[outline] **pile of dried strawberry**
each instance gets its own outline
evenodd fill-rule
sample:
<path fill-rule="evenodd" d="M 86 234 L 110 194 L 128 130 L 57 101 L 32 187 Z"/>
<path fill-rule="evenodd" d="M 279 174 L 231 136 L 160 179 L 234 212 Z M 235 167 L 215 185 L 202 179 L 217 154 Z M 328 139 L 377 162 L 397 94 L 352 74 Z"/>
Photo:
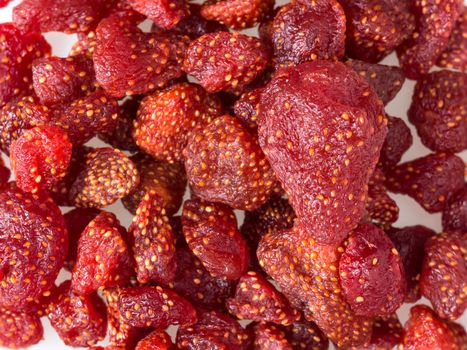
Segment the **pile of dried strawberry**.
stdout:
<path fill-rule="evenodd" d="M 40 317 L 46 317 L 66 345 L 109 350 L 326 350 L 331 342 L 339 349 L 419 349 L 466 350 L 467 334 L 457 321 L 467 307 L 467 187 L 464 179 L 465 163 L 456 153 L 467 150 L 467 13 L 461 0 L 294 0 L 278 8 L 273 0 L 209 0 L 198 6 L 186 0 L 23 0 L 13 10 L 13 22 L 0 24 L 0 149 L 9 157 L 15 181 L 9 182 L 10 170 L 0 161 L 0 347 L 22 348 L 38 343 L 44 337 Z M 411 131 L 402 119 L 385 114 L 385 106 L 401 89 L 406 77 L 417 81 L 408 117 L 422 141 L 433 153 L 402 164 L 401 159 L 412 143 Z M 442 213 L 442 234 L 422 226 L 394 227 L 400 210 L 388 191 L 412 196 L 428 213 Z M 77 34 L 79 39 L 67 57 L 54 57 L 42 33 L 52 31 Z M 107 207 L 120 200 L 135 217 L 127 229 Z M 417 302 L 423 295 L 433 306 L 415 305 L 403 327 L 395 313 L 404 302 Z M 399 56 L 400 68 L 377 64 L 394 50 Z M 237 30 L 259 26 L 259 38 L 246 35 Z M 86 143 L 96 136 L 109 145 L 97 149 Z M 57 277 L 62 268 L 71 272 L 71 278 L 58 285 Z M 148 18 L 153 24 L 150 31 L 142 31 L 140 24 Z M 240 225 L 233 210 L 245 211 L 245 221 Z M 169 326 L 178 326 L 173 340 L 166 331 Z M 110 346 L 97 346 L 107 335 Z M 188 185 L 191 198 L 182 202 Z M 445 69 L 429 73 L 435 65 Z"/>

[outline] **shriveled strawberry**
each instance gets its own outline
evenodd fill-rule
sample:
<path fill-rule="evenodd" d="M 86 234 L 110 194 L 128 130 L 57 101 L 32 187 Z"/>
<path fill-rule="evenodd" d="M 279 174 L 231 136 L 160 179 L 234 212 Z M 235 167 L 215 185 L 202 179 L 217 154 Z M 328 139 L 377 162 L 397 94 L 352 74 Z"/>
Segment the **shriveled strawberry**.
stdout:
<path fill-rule="evenodd" d="M 425 255 L 420 280 L 420 288 L 423 296 L 430 300 L 436 313 L 443 318 L 454 320 L 458 318 L 463 314 L 467 307 L 467 295 L 465 291 L 467 287 L 467 232 L 450 232 L 433 236 L 427 242 L 425 248 Z"/>
<path fill-rule="evenodd" d="M 430 213 L 439 212 L 445 208 L 446 202 L 450 197 L 464 186 L 464 170 L 465 166 L 462 159 L 454 155 L 447 153 L 435 153 L 399 165 L 392 169 L 387 175 L 387 179 L 386 183 L 389 190 L 398 193 L 402 193 L 411 197 L 419 203 L 424 209 Z"/>
<path fill-rule="evenodd" d="M 458 231 L 467 232 L 467 184 L 465 184 L 463 188 L 451 196 L 448 201 L 443 212 L 442 216 L 442 220 L 443 230 L 447 232 L 452 231 Z"/>
<path fill-rule="evenodd" d="M 184 152 L 187 175 L 190 184 L 196 195 L 206 200 L 226 204 L 236 209 L 247 210 L 253 210 L 265 203 L 275 184 L 276 180 L 271 168 L 258 144 L 257 139 L 244 128 L 236 118 L 227 115 L 216 119 L 202 130 L 197 130 L 190 138 Z"/>
<path fill-rule="evenodd" d="M 267 86 L 261 96 L 258 134 L 261 146 L 288 196 L 290 201 L 307 232 L 320 243 L 334 244 L 342 241 L 350 230 L 357 225 L 364 211 L 367 193 L 367 184 L 377 162 L 380 150 L 387 132 L 382 102 L 367 82 L 350 68 L 341 63 L 325 61 L 315 61 L 279 71 Z"/>
<path fill-rule="evenodd" d="M 43 337 L 43 328 L 40 319 L 37 315 L 31 315 L 24 313 L 9 311 L 4 309 L 0 309 L 0 346 L 2 347 L 15 349 L 18 348 L 26 348 L 40 342 Z"/>
<path fill-rule="evenodd" d="M 142 199 L 132 223 L 129 229 L 129 233 L 134 241 L 133 248 L 133 252 L 136 262 L 137 279 L 142 284 L 150 282 L 159 283 L 165 285 L 172 281 L 175 277 L 177 266 L 175 256 L 175 245 L 174 236 L 164 206 L 163 200 L 155 191 L 151 190 L 146 193 Z"/>
<path fill-rule="evenodd" d="M 172 349 L 173 344 L 169 335 L 165 331 L 156 330 L 147 336 L 138 343 L 135 350 L 168 350 Z"/>
<path fill-rule="evenodd" d="M 318 327 L 317 325 L 312 322 L 309 322 L 305 320 L 299 320 L 301 321 L 296 321 L 290 326 L 284 328 L 288 342 L 294 349 L 315 350 L 327 350 L 329 347 L 329 340 Z"/>
<path fill-rule="evenodd" d="M 183 19 L 190 14 L 189 10 L 188 1 L 184 0 L 126 0 L 132 7 L 132 8 L 141 13 L 153 21 L 158 26 L 164 29 L 171 29 Z"/>
<path fill-rule="evenodd" d="M 245 241 L 237 227 L 237 221 L 234 213 L 232 209 L 225 205 L 216 203 L 206 202 L 198 198 L 189 200 L 184 203 L 182 219 L 183 228 L 183 232 L 189 247 L 192 251 L 199 259 L 212 276 L 219 277 L 223 277 L 232 280 L 238 279 L 247 271 L 249 260 L 249 252 Z"/>
<path fill-rule="evenodd" d="M 384 317 L 379 317 L 374 321 L 372 335 L 370 343 L 367 347 L 361 348 L 361 350 L 386 350 L 392 349 L 401 342 L 403 334 L 403 329 L 402 325 L 399 320 L 398 316 L 394 312 L 394 314 Z"/>
<path fill-rule="evenodd" d="M 277 350 L 293 350 L 293 348 L 286 338 L 285 332 L 276 325 L 269 323 L 262 322 L 258 323 L 254 323 L 248 326 L 253 330 L 255 336 L 254 343 L 254 350 L 268 350 L 272 349 Z"/>
<path fill-rule="evenodd" d="M 204 128 L 216 117 L 222 115 L 222 106 L 220 101 L 216 96 L 207 94 L 201 86 L 189 83 L 179 83 L 164 90 L 147 96 L 142 100 L 134 126 L 133 134 L 137 144 L 142 150 L 158 159 L 171 162 L 183 160 L 182 152 L 193 132 L 198 128 Z"/>
<path fill-rule="evenodd" d="M 467 334 L 466 330 L 463 325 L 454 322 L 446 321 L 447 324 L 454 336 L 459 350 L 466 350 L 467 348 Z"/>
<path fill-rule="evenodd" d="M 259 105 L 261 94 L 264 88 L 258 88 L 251 91 L 246 92 L 235 102 L 234 106 L 234 110 L 235 116 L 241 121 L 244 126 L 253 131 L 257 130 L 257 120 L 259 112 Z"/>
<path fill-rule="evenodd" d="M 126 241 L 126 231 L 120 224 L 114 214 L 103 212 L 93 219 L 79 237 L 76 265 L 73 270 L 72 281 L 72 288 L 74 293 L 81 295 L 87 295 L 101 288 L 107 288 L 117 286 L 122 286 L 128 283 L 133 273 L 133 261 L 128 247 Z"/>
<path fill-rule="evenodd" d="M 388 132 L 381 151 L 378 165 L 382 167 L 385 171 L 389 171 L 398 164 L 405 153 L 411 146 L 413 142 L 413 140 L 410 129 L 402 119 L 395 117 L 388 116 Z"/>
<path fill-rule="evenodd" d="M 467 7 L 464 6 L 461 14 L 458 19 L 449 39 L 447 47 L 443 52 L 438 58 L 437 65 L 441 67 L 456 69 L 460 70 L 464 72 L 467 71 L 467 38 L 465 34 L 467 31 Z"/>

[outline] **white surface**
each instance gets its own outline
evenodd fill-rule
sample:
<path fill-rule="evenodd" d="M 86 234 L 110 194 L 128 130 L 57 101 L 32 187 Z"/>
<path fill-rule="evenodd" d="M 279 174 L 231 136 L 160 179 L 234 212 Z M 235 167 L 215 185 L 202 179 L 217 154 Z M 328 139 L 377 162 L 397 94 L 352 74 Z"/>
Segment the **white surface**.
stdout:
<path fill-rule="evenodd" d="M 407 120 L 406 112 L 410 105 L 413 89 L 415 85 L 415 81 L 407 80 L 397 97 L 387 106 L 386 110 L 389 115 L 403 118 L 410 127 L 414 140 L 414 144 L 404 156 L 402 161 L 406 161 L 426 155 L 431 152 L 422 145 L 416 133 L 415 129 Z M 390 194 L 397 202 L 400 208 L 400 214 L 399 219 L 394 226 L 401 227 L 422 224 L 439 232 L 441 228 L 441 214 L 437 214 L 431 215 L 426 212 L 413 200 L 406 196 Z M 53 55 L 65 57 L 76 40 L 76 35 L 67 35 L 60 33 L 46 33 L 46 37 L 53 47 Z M 43 322 L 45 331 L 45 340 L 29 349 L 36 350 L 51 350 L 74 349 L 65 346 L 51 327 L 48 321 L 44 318 Z M 127 227 L 131 221 L 131 216 L 123 207 L 121 203 L 117 203 L 105 209 L 115 213 L 121 221 L 123 225 Z M 20 2 L 19 0 L 14 0 L 7 8 L 0 10 L 0 23 L 11 21 L 11 11 L 12 7 Z M 398 313 L 402 323 L 406 321 L 411 304 L 405 304 Z M 382 63 L 390 65 L 397 65 L 397 59 L 394 54 L 386 58 Z M 466 313 L 457 321 L 467 327 L 467 315 Z M 100 141 L 91 141 L 91 145 L 98 146 L 103 146 Z M 467 160 L 467 150 L 461 154 L 463 160 Z M 60 281 L 68 276 L 65 273 L 59 276 Z M 278 0 L 277 3 L 284 3 L 289 2 L 284 0 Z"/>

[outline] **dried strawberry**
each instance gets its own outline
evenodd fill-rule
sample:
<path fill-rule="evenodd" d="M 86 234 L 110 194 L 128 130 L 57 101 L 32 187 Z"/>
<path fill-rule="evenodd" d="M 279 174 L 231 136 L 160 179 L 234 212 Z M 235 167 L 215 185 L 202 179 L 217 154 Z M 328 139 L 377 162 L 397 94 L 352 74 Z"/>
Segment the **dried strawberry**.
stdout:
<path fill-rule="evenodd" d="M 199 318 L 198 322 L 192 326 L 183 326 L 179 328 L 176 341 L 178 349 L 185 350 L 196 350 L 201 348 L 212 349 L 237 350 L 246 350 L 250 349 L 251 341 L 249 332 L 242 328 L 240 324 L 230 317 L 219 312 L 212 311 L 202 313 Z"/>
<path fill-rule="evenodd" d="M 282 292 L 289 300 L 295 308 L 303 311 L 307 320 L 315 322 L 324 333 L 328 337 L 339 347 L 345 348 L 355 346 L 362 346 L 369 343 L 371 335 L 371 319 L 365 317 L 357 316 L 346 302 L 339 282 L 338 263 L 344 248 L 317 244 L 315 240 L 309 238 L 310 234 L 300 224 L 288 231 L 281 231 L 266 235 L 261 242 L 257 253 L 261 266 L 274 280 Z"/>
<path fill-rule="evenodd" d="M 158 27 L 165 29 L 171 29 L 184 18 L 189 15 L 189 8 L 186 0 L 127 0 L 128 4 L 130 4 L 132 8 L 141 13 L 153 21 Z"/>
<path fill-rule="evenodd" d="M 234 107 L 234 111 L 235 115 L 242 123 L 245 127 L 253 131 L 257 130 L 257 120 L 259 112 L 259 105 L 261 94 L 264 88 L 258 88 L 251 91 L 245 93 L 241 95 L 240 99 L 235 102 Z"/>
<path fill-rule="evenodd" d="M 439 212 L 443 210 L 449 197 L 459 190 L 464 186 L 464 163 L 462 159 L 454 155 L 447 153 L 436 153 L 401 164 L 392 169 L 388 174 L 386 183 L 390 191 L 401 193 L 408 195 L 417 201 L 424 209 L 430 213 Z"/>
<path fill-rule="evenodd" d="M 448 321 L 445 322 L 448 326 L 448 327 L 453 334 L 455 338 L 457 346 L 459 347 L 459 350 L 466 350 L 467 348 L 467 333 L 464 327 L 460 324 Z"/>
<path fill-rule="evenodd" d="M 205 309 L 209 309 L 220 310 L 224 308 L 225 300 L 231 296 L 235 289 L 234 282 L 224 278 L 214 277 L 206 270 L 200 260 L 186 247 L 177 248 L 176 256 L 177 266 L 177 273 L 173 282 L 169 286 L 182 296 L 189 300 L 198 307 Z"/>
<path fill-rule="evenodd" d="M 0 110 L 0 147 L 5 153 L 9 154 L 10 146 L 12 142 L 20 137 L 24 131 L 33 127 L 49 123 L 52 119 L 48 108 L 38 103 L 37 99 L 31 96 L 30 96 L 11 101 Z"/>
<path fill-rule="evenodd" d="M 160 329 L 164 329 L 171 325 L 193 325 L 197 320 L 196 311 L 190 303 L 178 295 L 173 291 L 159 287 L 146 287 L 131 287 L 123 289 L 119 296 L 118 305 L 121 318 L 127 324 L 134 327 L 151 327 Z"/>
<path fill-rule="evenodd" d="M 400 64 L 406 76 L 411 79 L 418 79 L 428 73 L 448 44 L 451 33 L 460 14 L 461 7 L 463 2 L 460 0 L 415 0 L 411 6 L 411 12 L 415 15 L 416 27 L 413 33 L 402 45 L 397 48 L 397 53 Z"/>
<path fill-rule="evenodd" d="M 237 228 L 237 221 L 234 213 L 232 209 L 225 205 L 216 203 L 206 202 L 199 199 L 188 200 L 184 203 L 182 219 L 183 228 L 183 232 L 189 247 L 202 263 L 212 276 L 219 277 L 223 277 L 232 280 L 238 279 L 247 271 L 249 260 L 249 253 L 245 240 Z"/>
<path fill-rule="evenodd" d="M 205 90 L 211 93 L 218 92 L 222 90 L 240 90 L 255 80 L 266 68 L 269 57 L 267 50 L 263 47 L 259 39 L 238 33 L 220 32 L 214 33 L 206 34 L 191 42 L 187 50 L 183 68 L 186 73 L 191 75 L 198 80 Z"/>
<path fill-rule="evenodd" d="M 227 115 L 216 119 L 205 128 L 192 134 L 184 151 L 185 165 L 189 182 L 196 195 L 206 200 L 227 204 L 233 208 L 244 210 L 253 210 L 265 203 L 275 184 L 276 179 L 258 143 L 257 139 L 244 128 L 236 118 Z"/>
<path fill-rule="evenodd" d="M 345 49 L 345 14 L 340 4 L 335 0 L 322 0 L 312 1 L 298 0 L 281 8 L 275 17 L 272 26 L 272 39 L 274 51 L 274 64 L 281 67 L 290 66 L 309 61 L 314 61 L 319 59 L 328 60 L 337 60 L 343 58 Z"/>
<path fill-rule="evenodd" d="M 171 86 L 165 90 L 147 96 L 142 100 L 134 126 L 134 138 L 141 149 L 155 158 L 171 162 L 182 160 L 182 152 L 193 132 L 197 128 L 204 128 L 216 117 L 222 114 L 222 106 L 220 100 L 215 96 L 207 94 L 201 86 L 189 83 L 182 83 Z"/>
<path fill-rule="evenodd" d="M 48 32 L 55 31 L 69 33 L 86 32 L 94 27 L 105 13 L 106 4 L 107 0 L 24 0 L 13 9 L 13 20 L 22 31 L 38 30 L 41 32 Z"/>
<path fill-rule="evenodd" d="M 40 319 L 37 315 L 31 315 L 24 313 L 0 309 L 0 346 L 2 347 L 15 349 L 18 348 L 25 348 L 38 343 L 43 339 L 43 328 Z"/>
<path fill-rule="evenodd" d="M 127 95 L 141 94 L 164 86 L 172 79 L 179 78 L 182 74 L 181 65 L 189 38 L 184 36 L 168 34 L 144 33 L 133 23 L 134 17 L 122 16 L 118 13 L 102 20 L 97 28 L 97 41 L 93 56 L 97 82 L 101 85 L 110 96 L 121 98 Z"/>
<path fill-rule="evenodd" d="M 451 196 L 448 201 L 443 212 L 442 217 L 443 230 L 447 232 L 457 230 L 467 232 L 467 185 L 465 184 L 463 188 Z"/>
<path fill-rule="evenodd" d="M 392 314 L 385 317 L 376 318 L 373 324 L 373 330 L 371 340 L 369 345 L 365 347 L 361 348 L 361 350 L 388 350 L 392 349 L 401 342 L 403 334 L 403 330 L 402 325 L 399 320 L 397 314 Z"/>
<path fill-rule="evenodd" d="M 68 239 L 65 224 L 60 210 L 50 198 L 45 195 L 40 195 L 24 193 L 13 184 L 10 187 L 0 192 L 0 306 L 16 311 L 29 311 L 28 307 L 50 291 L 67 255 L 68 247 Z"/>
<path fill-rule="evenodd" d="M 70 196 L 77 207 L 87 207 L 102 208 L 107 206 L 124 197 L 133 191 L 139 183 L 139 175 L 135 165 L 123 152 L 110 148 L 98 148 L 87 153 L 85 157 L 85 164 L 72 186 Z"/>
<path fill-rule="evenodd" d="M 8 182 L 9 179 L 11 174 L 10 175 L 10 170 L 6 167 L 4 162 L 0 155 L 0 187 Z"/>
<path fill-rule="evenodd" d="M 396 222 L 399 216 L 399 208 L 396 203 L 388 194 L 385 182 L 386 178 L 383 172 L 377 167 L 369 181 L 368 186 L 368 197 L 366 207 L 367 212 L 372 222 L 379 227 L 386 228 L 395 222 Z"/>
<path fill-rule="evenodd" d="M 285 328 L 285 332 L 287 340 L 294 349 L 313 350 L 327 350 L 329 346 L 329 341 L 319 328 L 314 323 L 303 320 L 295 321 L 292 325 Z"/>
<path fill-rule="evenodd" d="M 119 110 L 117 101 L 108 97 L 102 90 L 98 90 L 85 97 L 76 100 L 69 104 L 60 105 L 53 111 L 54 117 L 54 124 L 63 128 L 68 134 L 73 145 L 82 145 L 88 141 L 99 133 L 115 130 L 118 124 Z"/>
<path fill-rule="evenodd" d="M 37 192 L 43 190 L 48 190 L 65 176 L 69 165 L 72 153 L 72 146 L 68 139 L 68 135 L 60 128 L 52 126 L 40 126 L 29 130 L 24 133 L 16 140 L 12 144 L 10 148 L 10 156 L 12 169 L 15 174 L 17 186 L 26 192 Z"/>
<path fill-rule="evenodd" d="M 6 7 L 11 1 L 12 0 L 0 0 L 0 8 Z"/>
<path fill-rule="evenodd" d="M 351 69 L 339 62 L 316 61 L 285 69 L 277 73 L 266 87 L 261 97 L 258 133 L 260 144 L 288 196 L 290 201 L 306 230 L 319 242 L 332 244 L 341 242 L 350 230 L 356 226 L 362 216 L 365 205 L 368 181 L 378 160 L 380 150 L 387 131 L 382 103 L 368 83 Z"/>
<path fill-rule="evenodd" d="M 423 144 L 434 151 L 460 152 L 467 148 L 467 118 L 465 118 L 467 102 L 467 74 L 445 70 L 431 73 L 425 76 L 417 82 L 412 100 L 411 106 L 408 112 L 409 119 L 416 127 Z"/>
<path fill-rule="evenodd" d="M 460 70 L 464 72 L 467 70 L 467 37 L 465 34 L 467 31 L 467 7 L 464 6 L 462 11 L 454 28 L 450 36 L 449 41 L 447 47 L 439 57 L 437 62 L 437 66 Z"/>
<path fill-rule="evenodd" d="M 41 102 L 46 105 L 51 105 L 59 103 L 67 103 L 79 98 L 93 90 L 94 86 L 94 73 L 92 60 L 82 55 L 64 58 L 56 57 L 43 58 L 34 61 L 32 67 L 34 90 Z"/>
<path fill-rule="evenodd" d="M 217 21 L 233 29 L 241 29 L 253 27 L 257 25 L 265 18 L 269 16 L 273 9 L 275 1 L 273 0 L 209 0 L 201 7 L 201 14 L 205 19 Z"/>
<path fill-rule="evenodd" d="M 117 286 L 122 286 L 128 283 L 133 273 L 133 262 L 129 248 L 126 242 L 126 231 L 120 224 L 114 214 L 103 212 L 92 220 L 81 234 L 78 242 L 77 259 L 73 270 L 72 281 L 72 288 L 74 293 L 81 295 L 87 295 L 101 288 L 107 288 Z"/>
<path fill-rule="evenodd" d="M 403 303 L 406 292 L 406 283 L 403 265 L 399 254 L 391 241 L 384 231 L 372 225 L 365 224 L 357 227 L 350 235 L 339 263 L 339 277 L 344 296 L 354 312 L 358 315 L 372 317 L 389 315 L 396 311 Z"/>
<path fill-rule="evenodd" d="M 176 213 L 181 206 L 187 183 L 185 171 L 182 163 L 177 162 L 171 163 L 155 160 L 150 156 L 142 154 L 138 154 L 130 158 L 136 166 L 140 175 L 140 183 L 130 194 L 122 199 L 123 204 L 131 213 L 135 214 L 137 208 L 145 194 L 150 191 L 154 191 L 160 196 L 163 201 L 167 215 L 172 215 Z"/>
<path fill-rule="evenodd" d="M 382 148 L 380 156 L 379 164 L 385 171 L 390 170 L 398 164 L 405 153 L 411 146 L 413 142 L 413 140 L 410 129 L 402 119 L 388 116 L 388 133 Z"/>
<path fill-rule="evenodd" d="M 167 350 L 172 349 L 173 344 L 169 335 L 165 331 L 156 330 L 147 336 L 138 343 L 135 350 Z"/>
<path fill-rule="evenodd" d="M 460 317 L 467 307 L 467 296 L 465 292 L 467 280 L 467 233 L 455 232 L 451 232 L 433 236 L 426 244 L 425 249 L 425 255 L 420 280 L 420 288 L 423 296 L 430 300 L 436 313 L 443 318 L 447 318 L 454 320 Z"/>
<path fill-rule="evenodd" d="M 48 308 L 47 316 L 52 326 L 66 345 L 77 347 L 84 347 L 91 346 L 104 339 L 106 333 L 107 321 L 106 308 L 103 302 L 96 293 L 86 296 L 79 296 L 73 293 L 71 289 L 71 281 L 65 281 L 60 285 L 58 293 L 53 299 Z"/>
<path fill-rule="evenodd" d="M 253 329 L 255 337 L 254 344 L 254 350 L 291 350 L 295 349 L 291 346 L 286 338 L 285 332 L 277 326 L 269 323 L 261 322 L 262 323 L 252 324 L 248 327 Z"/>
<path fill-rule="evenodd" d="M 151 190 L 146 193 L 142 199 L 132 223 L 129 229 L 129 233 L 134 241 L 133 252 L 136 262 L 137 279 L 141 283 L 156 282 L 164 285 L 170 282 L 174 279 L 177 267 L 175 257 L 175 245 L 174 236 L 164 208 L 164 203 L 162 199 L 155 191 Z"/>
<path fill-rule="evenodd" d="M 435 235 L 435 231 L 420 225 L 401 228 L 391 228 L 386 231 L 399 254 L 404 267 L 405 275 L 407 283 L 407 293 L 405 299 L 406 302 L 414 303 L 421 297 L 419 286 L 420 274 L 421 274 L 424 255 L 424 249 L 426 241 L 432 236 Z"/>
<path fill-rule="evenodd" d="M 367 80 L 386 106 L 390 101 L 394 99 L 397 94 L 401 89 L 405 81 L 405 77 L 401 68 L 394 66 L 390 66 L 379 64 L 373 64 L 356 60 L 349 60 L 344 63 L 357 72 L 361 76 Z"/>
<path fill-rule="evenodd" d="M 430 308 L 424 305 L 416 305 L 410 309 L 410 317 L 404 326 L 404 333 L 401 344 L 398 348 L 402 349 L 413 350 L 434 349 L 453 350 L 458 350 L 454 333 L 451 331 L 446 323 L 435 315 Z"/>
<path fill-rule="evenodd" d="M 410 11 L 408 1 L 380 0 L 341 0 L 340 2 L 344 8 L 347 21 L 347 26 L 346 53 L 351 57 L 359 59 L 366 62 L 377 63 L 391 52 L 410 36 L 415 28 L 415 20 Z"/>

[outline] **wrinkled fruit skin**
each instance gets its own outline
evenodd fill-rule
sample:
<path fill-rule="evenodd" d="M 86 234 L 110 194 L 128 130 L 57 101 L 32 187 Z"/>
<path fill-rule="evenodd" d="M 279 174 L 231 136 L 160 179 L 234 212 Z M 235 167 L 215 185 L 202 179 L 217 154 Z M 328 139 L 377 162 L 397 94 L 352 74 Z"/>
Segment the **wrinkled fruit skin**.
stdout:
<path fill-rule="evenodd" d="M 389 171 L 399 163 L 402 157 L 408 149 L 412 146 L 413 140 L 410 129 L 402 119 L 388 116 L 388 132 L 380 154 L 379 164 L 385 171 Z"/>
<path fill-rule="evenodd" d="M 316 324 L 303 320 L 299 321 L 295 321 L 292 325 L 285 328 L 286 337 L 289 343 L 294 349 L 315 350 L 327 350 L 329 346 L 329 340 L 317 326 Z"/>
<path fill-rule="evenodd" d="M 252 131 L 256 131 L 257 127 L 257 120 L 259 112 L 259 105 L 261 94 L 263 90 L 261 87 L 256 89 L 242 94 L 240 98 L 235 102 L 234 107 L 234 111 L 235 117 L 239 119 L 245 127 Z"/>
<path fill-rule="evenodd" d="M 266 87 L 261 97 L 258 134 L 261 146 L 303 225 L 318 242 L 329 244 L 340 243 L 351 229 L 355 227 L 363 213 L 367 194 L 367 184 L 377 162 L 387 131 L 382 103 L 365 80 L 344 64 L 325 61 L 315 61 L 279 71 Z"/>
<path fill-rule="evenodd" d="M 403 334 L 403 330 L 402 325 L 399 320 L 397 314 L 394 314 L 384 317 L 377 318 L 374 322 L 373 327 L 371 342 L 364 350 L 378 350 L 393 349 L 396 345 L 400 344 Z"/>
<path fill-rule="evenodd" d="M 49 293 L 59 272 L 63 265 L 68 252 L 68 237 L 63 217 L 60 210 L 48 196 L 24 193 L 13 184 L 0 193 L 0 306 L 15 311 L 28 311 L 30 305 Z"/>
<path fill-rule="evenodd" d="M 406 282 L 404 268 L 399 254 L 385 232 L 373 225 L 366 224 L 358 226 L 350 235 L 344 252 L 339 262 L 339 277 L 344 296 L 354 312 L 358 315 L 372 317 L 389 315 L 395 312 L 403 303 L 406 292 Z"/>
<path fill-rule="evenodd" d="M 237 221 L 233 210 L 226 206 L 221 204 L 206 202 L 199 199 L 187 200 L 184 204 L 182 217 L 183 231 L 186 241 L 191 250 L 195 254 L 212 276 L 219 277 L 223 277 L 232 280 L 238 279 L 246 272 L 249 262 L 249 252 L 245 241 L 237 227 Z"/>
<path fill-rule="evenodd" d="M 405 194 L 411 197 L 419 203 L 427 212 L 432 213 L 439 212 L 444 209 L 447 200 L 464 186 L 464 163 L 462 159 L 454 155 L 447 153 L 436 153 L 401 164 L 392 169 L 387 175 L 387 186 L 390 191 Z"/>
<path fill-rule="evenodd" d="M 463 189 L 460 190 L 455 194 L 450 197 L 443 212 L 442 217 L 443 230 L 446 232 L 455 231 L 467 232 L 467 185 L 464 185 Z"/>
<path fill-rule="evenodd" d="M 276 180 L 270 166 L 258 144 L 258 140 L 244 128 L 236 118 L 227 115 L 216 119 L 205 128 L 194 133 L 190 138 L 184 152 L 186 169 L 188 180 L 195 194 L 208 201 L 223 203 L 240 210 L 253 210 L 265 203 L 273 189 Z"/>
<path fill-rule="evenodd" d="M 278 350 L 293 350 L 292 346 L 289 343 L 286 338 L 284 331 L 273 324 L 261 322 L 262 323 L 252 324 L 248 327 L 253 329 L 255 337 L 254 344 L 254 350 L 267 350 L 271 349 Z"/>
<path fill-rule="evenodd" d="M 18 348 L 26 348 L 36 344 L 42 340 L 43 336 L 43 327 L 39 317 L 35 315 L 32 315 L 0 309 L 0 346 L 2 347 L 15 349 Z"/>
<path fill-rule="evenodd" d="M 170 336 L 166 332 L 162 331 L 158 331 L 156 330 L 140 341 L 136 346 L 135 350 L 167 350 L 172 349 L 173 345 Z"/>
<path fill-rule="evenodd" d="M 464 6 L 463 10 L 450 36 L 449 41 L 447 47 L 439 57 L 437 63 L 438 66 L 452 69 L 456 69 L 464 72 L 467 71 L 467 37 L 464 35 L 467 31 L 467 7 Z"/>
<path fill-rule="evenodd" d="M 417 82 L 408 115 L 410 122 L 414 124 L 421 139 L 423 144 L 434 151 L 443 151 L 457 153 L 467 149 L 467 112 L 466 108 L 467 104 L 467 74 L 463 73 L 443 70 L 436 72 L 430 73 Z"/>
<path fill-rule="evenodd" d="M 189 11 L 188 2 L 184 0 L 128 0 L 128 2 L 132 7 L 132 8 L 141 13 L 153 21 L 158 27 L 165 29 L 171 29 L 183 19 L 189 15 Z"/>
<path fill-rule="evenodd" d="M 425 250 L 425 255 L 420 280 L 420 288 L 423 296 L 430 300 L 436 313 L 443 318 L 454 320 L 460 317 L 467 307 L 467 297 L 465 290 L 467 287 L 467 232 L 449 232 L 434 236 L 426 243 Z"/>
<path fill-rule="evenodd" d="M 420 225 L 401 228 L 391 228 L 386 231 L 389 237 L 393 243 L 399 254 L 404 267 L 405 274 L 407 282 L 407 293 L 405 298 L 405 302 L 414 303 L 422 296 L 419 288 L 420 275 L 422 271 L 423 260 L 425 253 L 425 244 L 428 239 L 435 235 L 435 231 Z"/>

